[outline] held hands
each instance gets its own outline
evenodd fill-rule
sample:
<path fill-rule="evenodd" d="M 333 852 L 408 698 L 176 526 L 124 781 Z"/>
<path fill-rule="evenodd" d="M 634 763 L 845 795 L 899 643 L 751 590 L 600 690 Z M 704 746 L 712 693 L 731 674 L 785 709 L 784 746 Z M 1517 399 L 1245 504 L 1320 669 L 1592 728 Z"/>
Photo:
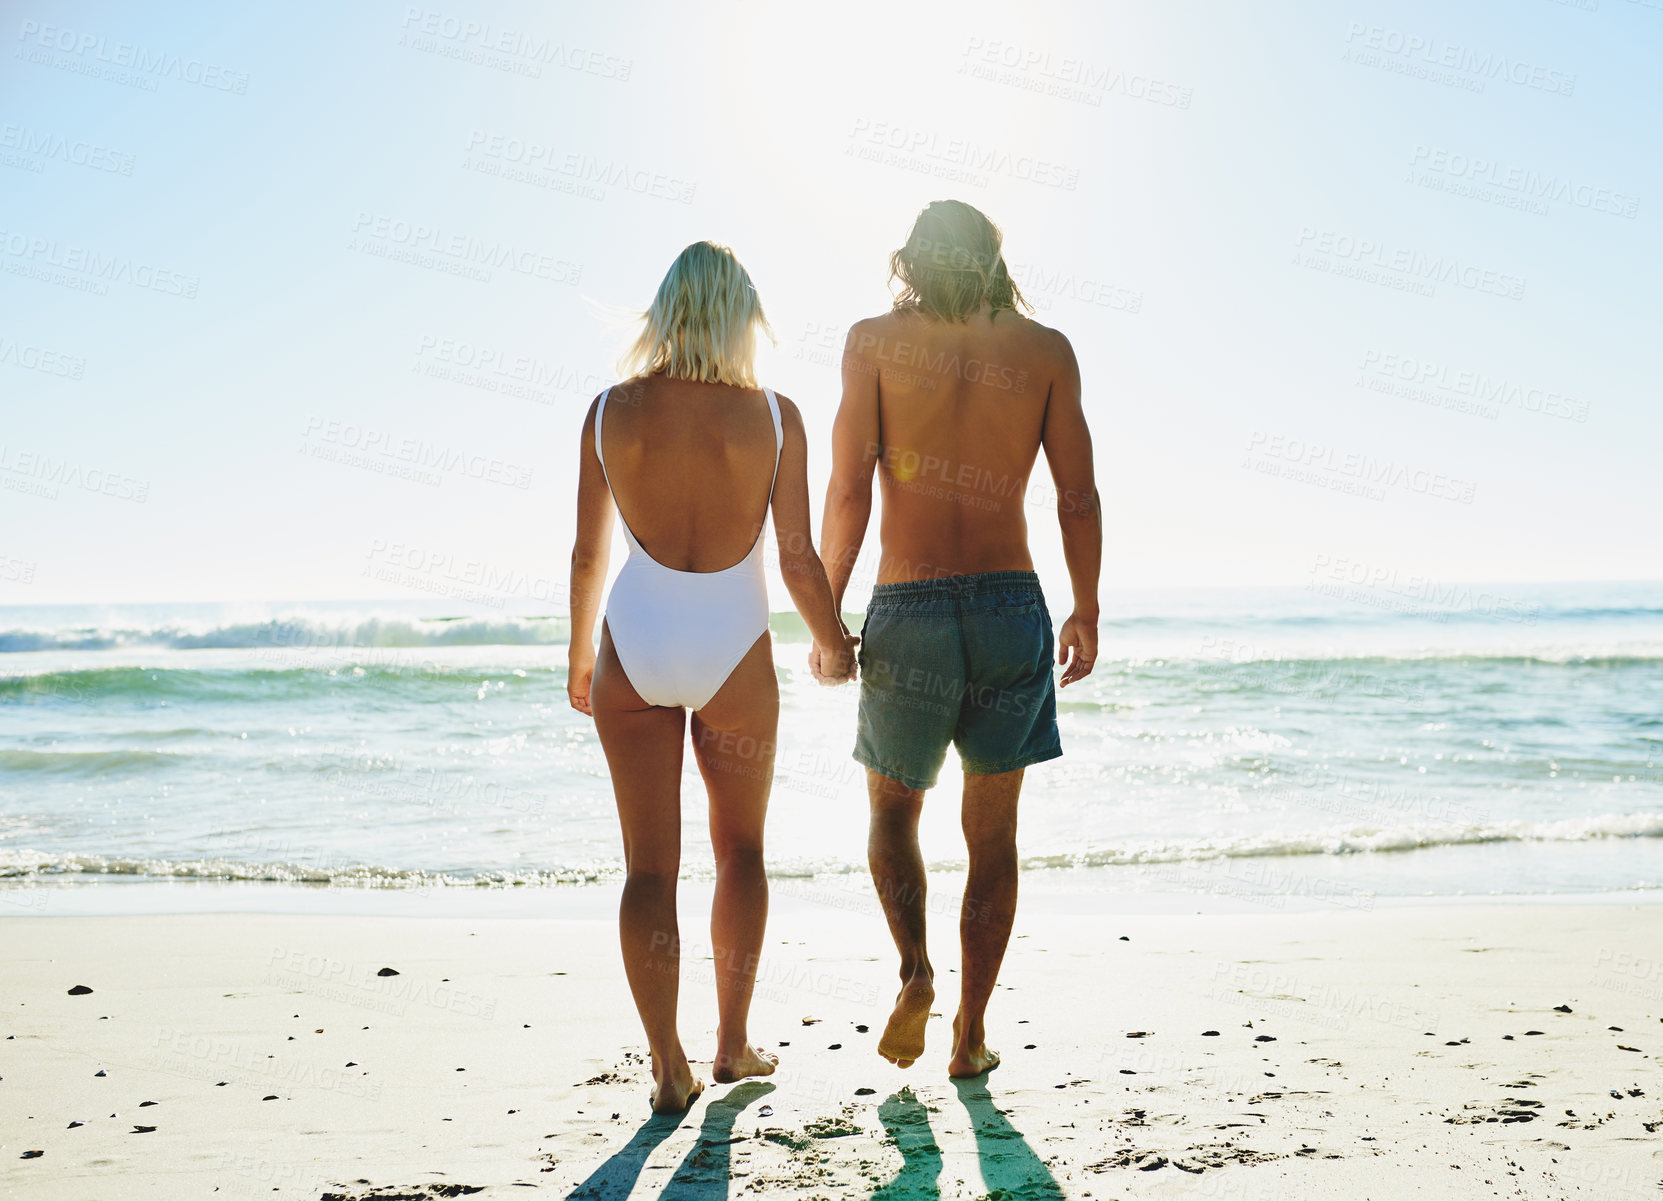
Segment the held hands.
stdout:
<path fill-rule="evenodd" d="M 569 650 L 567 692 L 571 707 L 583 714 L 593 716 L 590 694 L 596 665 L 596 654 L 592 646 L 574 644 Z"/>
<path fill-rule="evenodd" d="M 857 676 L 856 650 L 860 641 L 859 637 L 850 635 L 845 627 L 842 631 L 843 644 L 838 647 L 824 647 L 818 642 L 813 643 L 807 662 L 815 679 L 823 686 L 832 686 L 852 681 Z"/>
<path fill-rule="evenodd" d="M 1058 663 L 1065 668 L 1059 685 L 1064 687 L 1091 674 L 1098 654 L 1098 635 L 1096 618 L 1086 619 L 1075 613 L 1064 622 L 1057 641 Z"/>

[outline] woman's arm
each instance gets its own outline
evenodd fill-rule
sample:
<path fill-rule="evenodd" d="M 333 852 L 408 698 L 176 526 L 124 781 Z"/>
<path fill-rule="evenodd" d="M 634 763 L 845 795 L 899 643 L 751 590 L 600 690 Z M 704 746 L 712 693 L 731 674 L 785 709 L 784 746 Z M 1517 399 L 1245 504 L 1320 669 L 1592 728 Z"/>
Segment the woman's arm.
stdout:
<path fill-rule="evenodd" d="M 589 409 L 581 435 L 576 534 L 571 560 L 569 607 L 568 697 L 573 708 L 591 716 L 590 693 L 596 662 L 594 636 L 608 566 L 615 509 L 595 447 L 596 400 Z"/>
<path fill-rule="evenodd" d="M 772 505 L 782 575 L 796 607 L 804 620 L 821 654 L 819 675 L 839 682 L 851 674 L 854 640 L 848 634 L 835 605 L 825 569 L 813 546 L 807 472 L 807 438 L 798 408 L 785 396 L 778 396 L 784 436 Z"/>

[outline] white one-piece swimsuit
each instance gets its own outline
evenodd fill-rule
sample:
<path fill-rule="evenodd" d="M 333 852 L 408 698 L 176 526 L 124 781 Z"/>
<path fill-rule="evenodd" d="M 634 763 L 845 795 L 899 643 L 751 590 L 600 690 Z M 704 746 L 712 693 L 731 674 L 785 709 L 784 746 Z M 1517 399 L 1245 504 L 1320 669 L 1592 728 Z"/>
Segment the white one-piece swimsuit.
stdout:
<path fill-rule="evenodd" d="M 618 509 L 629 554 L 610 591 L 604 616 L 619 660 L 634 689 L 648 704 L 700 709 L 714 697 L 735 667 L 768 627 L 768 605 L 763 560 L 763 531 L 744 559 L 723 571 L 694 572 L 671 569 L 647 555 Z M 776 396 L 764 388 L 776 436 L 775 482 L 783 443 L 783 430 Z M 602 437 L 608 389 L 597 406 L 594 444 L 605 477 L 606 470 Z"/>

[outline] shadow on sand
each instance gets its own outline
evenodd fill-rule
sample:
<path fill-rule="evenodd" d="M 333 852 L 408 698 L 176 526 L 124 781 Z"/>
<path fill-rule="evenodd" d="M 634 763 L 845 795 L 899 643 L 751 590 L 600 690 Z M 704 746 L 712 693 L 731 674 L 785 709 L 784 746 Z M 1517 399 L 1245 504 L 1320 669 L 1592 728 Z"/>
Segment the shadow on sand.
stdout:
<path fill-rule="evenodd" d="M 1037 1201 L 1063 1198 L 1065 1194 L 1047 1167 L 994 1103 L 985 1077 L 954 1081 L 959 1098 L 972 1120 L 983 1183 L 991 1196 L 1014 1201 Z"/>
<path fill-rule="evenodd" d="M 650 1153 L 682 1124 L 686 1115 L 659 1115 L 655 1114 L 640 1127 L 625 1146 L 618 1150 L 567 1195 L 567 1201 L 608 1201 L 613 1198 L 627 1197 L 634 1186 Z"/>
<path fill-rule="evenodd" d="M 728 1196 L 731 1168 L 731 1147 L 734 1140 L 733 1129 L 740 1114 L 750 1104 L 774 1091 L 775 1084 L 750 1080 L 733 1088 L 721 1097 L 709 1103 L 696 1143 L 687 1153 L 661 1194 L 661 1201 L 701 1201 Z"/>
<path fill-rule="evenodd" d="M 744 1083 L 708 1103 L 698 1137 L 659 1196 L 667 1201 L 727 1197 L 731 1163 L 732 1130 L 742 1109 L 774 1090 L 774 1084 L 753 1082 Z M 652 1152 L 686 1121 L 686 1115 L 654 1115 L 641 1126 L 630 1140 L 567 1195 L 567 1201 L 615 1201 L 629 1196 Z"/>
<path fill-rule="evenodd" d="M 879 1117 L 888 1135 L 903 1155 L 903 1166 L 894 1179 L 874 1192 L 872 1201 L 909 1201 L 914 1198 L 939 1198 L 939 1178 L 942 1168 L 942 1156 L 930 1125 L 927 1110 L 909 1088 L 903 1088 L 886 1099 L 879 1108 Z"/>

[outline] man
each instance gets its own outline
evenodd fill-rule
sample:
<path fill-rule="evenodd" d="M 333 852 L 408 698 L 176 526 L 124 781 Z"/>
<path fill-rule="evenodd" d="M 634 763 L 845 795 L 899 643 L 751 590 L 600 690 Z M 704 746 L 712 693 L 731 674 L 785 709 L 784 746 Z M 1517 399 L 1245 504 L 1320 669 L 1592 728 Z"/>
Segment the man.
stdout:
<path fill-rule="evenodd" d="M 1096 658 L 1101 521 L 1077 363 L 1066 337 L 1017 313 L 1024 301 L 1002 261 L 1000 232 L 980 211 L 958 201 L 938 201 L 921 212 L 904 248 L 891 255 L 892 278 L 902 286 L 892 312 L 856 323 L 849 331 L 843 363 L 843 397 L 834 427 L 834 460 L 824 519 L 822 553 L 839 609 L 868 524 L 874 471 L 882 487 L 881 555 L 859 655 L 862 682 L 855 758 L 869 769 L 869 865 L 901 960 L 901 989 L 878 1051 L 904 1069 L 921 1056 L 934 992 L 925 928 L 926 871 L 917 836 L 924 791 L 935 784 L 949 743 L 955 744 L 965 772 L 962 817 L 970 867 L 960 922 L 963 964 L 949 1075 L 976 1077 L 999 1063 L 985 1042 L 984 1015 L 1011 932 L 1017 896 L 1016 812 L 1025 767 L 1060 755 L 1051 654 L 1056 650 L 1064 687 L 1088 675 Z M 1027 480 L 1042 446 L 1052 475 L 1074 607 L 1055 639 L 1027 545 Z"/>

